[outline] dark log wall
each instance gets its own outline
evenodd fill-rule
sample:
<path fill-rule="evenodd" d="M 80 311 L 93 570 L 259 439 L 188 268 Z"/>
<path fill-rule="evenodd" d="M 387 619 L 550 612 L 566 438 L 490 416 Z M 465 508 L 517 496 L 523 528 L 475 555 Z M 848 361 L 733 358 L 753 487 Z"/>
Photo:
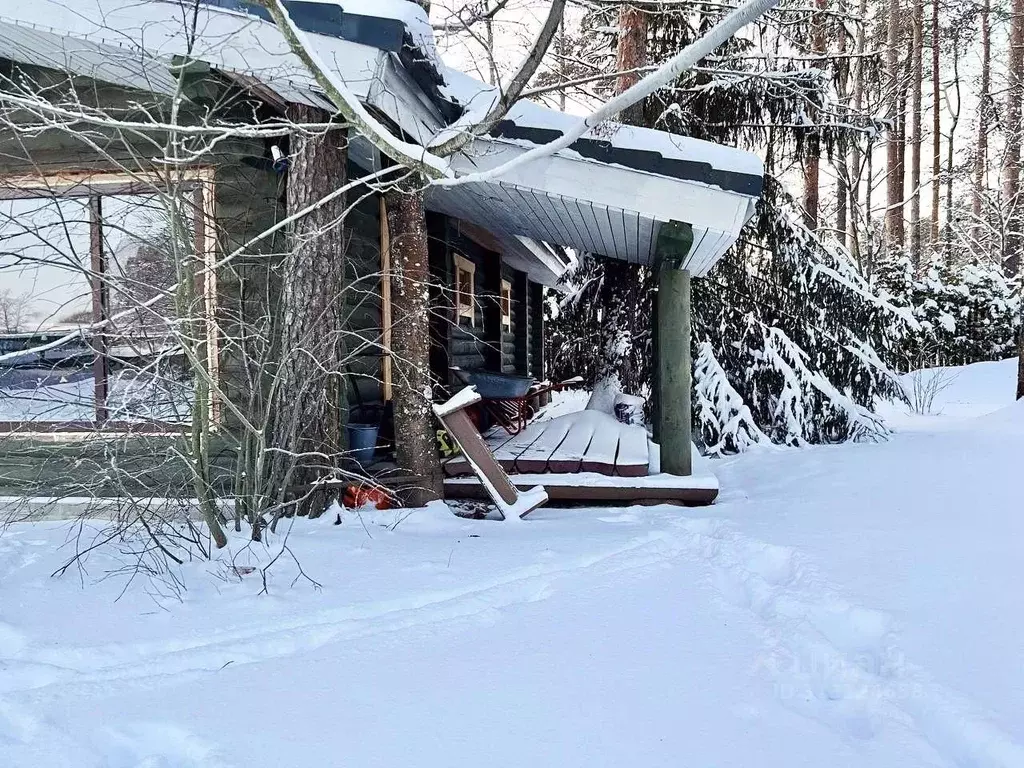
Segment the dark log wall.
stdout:
<path fill-rule="evenodd" d="M 452 365 L 463 369 L 488 368 L 498 363 L 496 345 L 488 343 L 488 325 L 493 323 L 492 299 L 488 299 L 489 285 L 488 275 L 499 260 L 497 254 L 489 251 L 460 233 L 457 221 L 443 215 L 430 213 L 427 218 L 432 274 L 436 283 L 431 297 L 435 345 L 440 344 L 447 354 L 437 356 L 433 374 L 441 383 L 458 384 L 449 371 Z M 455 308 L 455 255 L 461 256 L 475 265 L 475 304 L 473 319 L 457 316 Z"/>
<path fill-rule="evenodd" d="M 539 284 L 530 282 L 528 288 L 528 313 L 530 321 L 530 326 L 528 334 L 529 344 L 530 374 L 540 380 L 544 380 L 546 376 L 546 370 L 544 354 L 544 317 L 543 298 L 544 288 Z"/>
<path fill-rule="evenodd" d="M 351 407 L 383 402 L 382 377 L 382 346 L 383 341 L 381 287 L 380 230 L 380 200 L 375 196 L 362 200 L 349 215 L 347 221 L 347 278 L 348 282 L 346 318 L 348 352 L 353 359 L 349 369 L 349 402 Z M 350 175 L 358 171 L 354 168 L 350 168 Z"/>
<path fill-rule="evenodd" d="M 445 216 L 428 213 L 431 286 L 431 367 L 441 383 L 451 383 L 450 365 L 538 375 L 542 372 L 540 289 L 523 274 L 503 264 L 494 244 L 482 246 L 480 232 Z M 78 439 L 0 435 L 0 494 L 72 495 L 100 491 L 156 496 L 181 492 L 188 487 L 187 466 L 172 457 L 185 449 L 179 439 L 113 436 Z M 221 330 L 218 357 L 220 384 L 227 396 L 240 405 L 260 386 L 262 363 L 273 353 L 262 344 L 268 334 L 250 329 L 272 323 L 278 290 L 277 267 L 286 245 L 283 231 L 244 248 L 236 258 L 218 270 L 217 318 Z M 359 203 L 349 217 L 346 243 L 348 292 L 345 310 L 350 352 L 349 401 L 352 406 L 382 402 L 382 326 L 379 198 L 371 197 Z M 258 160 L 268 152 L 262 140 L 230 140 L 219 145 L 216 152 L 203 157 L 205 166 L 214 170 L 218 258 L 242 247 L 284 215 L 286 177 Z M 125 136 L 112 136 L 104 143 L 107 157 L 65 132 L 57 131 L 31 136 L 0 133 L 0 174 L 11 175 L 75 170 L 116 171 L 153 154 L 153 148 L 125 145 Z M 476 306 L 473 320 L 454 317 L 453 255 L 457 252 L 476 264 Z M 223 490 L 230 488 L 236 421 L 225 408 L 216 461 L 222 469 Z M 123 105 L 142 96 L 112 87 L 92 84 L 81 89 L 95 104 Z M 501 279 L 512 282 L 512 329 L 501 328 Z M 125 468 L 137 462 L 130 490 L 124 484 L 125 472 L 96 484 L 97 477 L 114 465 Z M 32 75 L 45 82 L 48 74 L 39 69 Z M 246 94 L 234 94 L 234 104 L 243 103 Z M 55 84 L 62 76 L 49 75 Z"/>

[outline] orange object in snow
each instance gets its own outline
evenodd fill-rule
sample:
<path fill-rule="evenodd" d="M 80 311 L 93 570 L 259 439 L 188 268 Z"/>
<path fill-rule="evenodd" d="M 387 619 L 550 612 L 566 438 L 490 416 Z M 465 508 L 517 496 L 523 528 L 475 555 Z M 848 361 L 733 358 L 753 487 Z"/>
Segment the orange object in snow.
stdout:
<path fill-rule="evenodd" d="M 389 495 L 384 491 L 378 488 L 365 486 L 349 486 L 346 490 L 342 500 L 344 505 L 348 508 L 356 508 L 371 504 L 378 510 L 389 509 L 391 505 L 391 501 Z"/>

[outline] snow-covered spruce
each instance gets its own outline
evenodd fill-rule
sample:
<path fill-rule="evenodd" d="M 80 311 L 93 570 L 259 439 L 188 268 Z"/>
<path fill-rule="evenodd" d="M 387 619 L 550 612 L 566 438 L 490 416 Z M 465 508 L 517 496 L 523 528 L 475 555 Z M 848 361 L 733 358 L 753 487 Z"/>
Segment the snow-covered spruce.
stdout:
<path fill-rule="evenodd" d="M 914 318 L 900 304 L 885 301 L 859 273 L 854 260 L 827 232 L 810 233 L 800 210 L 778 181 L 802 160 L 810 132 L 819 146 L 830 147 L 876 129 L 871 115 L 854 115 L 836 101 L 830 61 L 800 62 L 784 56 L 748 56 L 758 38 L 783 40 L 799 32 L 767 16 L 756 29 L 747 28 L 668 87 L 649 96 L 640 116 L 644 123 L 673 133 L 752 149 L 764 157 L 768 175 L 763 198 L 744 236 L 708 278 L 693 282 L 695 352 L 702 363 L 695 372 L 695 432 L 707 451 L 738 451 L 751 443 L 752 427 L 772 440 L 790 444 L 831 442 L 882 434 L 884 430 L 869 410 L 876 401 L 902 392 L 891 370 L 904 337 L 915 327 Z M 653 274 L 645 268 L 629 270 L 585 254 L 578 269 L 565 283 L 570 293 L 552 316 L 549 356 L 559 375 L 584 375 L 591 383 L 614 368 L 623 389 L 643 394 L 651 389 Z M 705 9 L 675 5 L 646 19 L 648 64 L 655 67 L 692 42 L 712 20 Z M 573 54 L 603 71 L 614 71 L 618 30 L 617 9 L 600 7 L 589 14 Z M 625 349 L 621 359 L 610 361 L 598 351 Z M 736 422 L 744 407 L 750 415 Z"/>

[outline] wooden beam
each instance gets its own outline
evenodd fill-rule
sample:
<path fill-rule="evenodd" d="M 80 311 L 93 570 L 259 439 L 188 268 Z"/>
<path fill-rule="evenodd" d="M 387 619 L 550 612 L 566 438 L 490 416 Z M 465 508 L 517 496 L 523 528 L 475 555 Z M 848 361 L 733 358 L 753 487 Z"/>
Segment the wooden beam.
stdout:
<path fill-rule="evenodd" d="M 89 196 L 90 242 L 90 262 L 92 297 L 92 320 L 94 324 L 99 324 L 109 316 L 109 292 L 105 281 L 106 263 L 104 247 L 101 197 L 97 193 Z M 109 414 L 107 405 L 108 389 L 108 349 L 107 328 L 100 328 L 94 332 L 90 338 L 94 351 L 94 357 L 92 366 L 94 381 L 94 410 L 96 422 L 101 425 L 106 422 Z"/>
<path fill-rule="evenodd" d="M 657 307 L 658 329 L 658 358 L 656 362 L 658 382 L 657 432 L 661 447 L 661 471 L 686 477 L 692 474 L 691 437 L 691 401 L 692 383 L 691 360 L 691 311 L 689 271 L 674 268 L 664 263 L 659 270 Z"/>
<path fill-rule="evenodd" d="M 384 348 L 384 353 L 382 359 L 382 372 L 383 398 L 385 402 L 392 400 L 392 388 L 393 382 L 391 350 L 392 334 L 391 270 L 390 237 L 385 199 L 382 195 L 379 202 L 380 222 L 380 255 L 382 276 L 381 280 L 382 344 Z"/>
<path fill-rule="evenodd" d="M 644 478 L 622 479 L 613 486 L 588 485 L 578 477 L 566 476 L 573 481 L 568 484 L 560 484 L 556 475 L 546 475 L 543 487 L 550 501 L 588 502 L 599 504 L 674 504 L 684 506 L 703 506 L 713 504 L 719 493 L 718 488 L 694 487 L 658 487 L 645 483 Z M 445 499 L 489 499 L 487 490 L 480 483 L 467 479 L 447 478 L 444 483 Z M 513 475 L 509 478 L 519 491 L 525 491 L 536 486 L 536 480 L 524 481 Z"/>

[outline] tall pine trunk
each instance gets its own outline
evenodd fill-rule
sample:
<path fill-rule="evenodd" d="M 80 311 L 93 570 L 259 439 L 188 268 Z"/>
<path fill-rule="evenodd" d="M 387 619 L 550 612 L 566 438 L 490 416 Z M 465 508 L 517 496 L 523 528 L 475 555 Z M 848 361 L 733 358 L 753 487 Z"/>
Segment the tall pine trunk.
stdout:
<path fill-rule="evenodd" d="M 392 309 L 391 350 L 394 380 L 393 401 L 396 460 L 399 468 L 413 476 L 413 483 L 406 494 L 406 504 L 418 506 L 442 497 L 443 485 L 432 407 L 433 381 L 430 366 L 429 260 L 423 191 L 425 180 L 414 177 L 384 195 L 389 231 Z"/>
<path fill-rule="evenodd" d="M 336 466 L 341 449 L 345 392 L 344 386 L 342 326 L 345 280 L 344 195 L 322 205 L 293 223 L 290 233 L 290 251 L 281 266 L 281 289 L 279 309 L 278 366 L 275 384 L 271 446 L 276 450 L 271 465 L 272 488 L 286 490 L 290 487 L 307 485 Z M 340 129 L 316 133 L 294 132 L 291 138 L 289 170 L 287 180 L 287 208 L 290 213 L 314 204 L 347 182 L 347 131 Z M 322 110 L 298 104 L 289 106 L 286 117 L 294 123 L 327 123 L 330 116 Z"/>
<path fill-rule="evenodd" d="M 1005 235 L 1002 257 L 1003 269 L 1008 276 L 1015 276 L 1020 269 L 1021 225 L 1020 176 L 1021 155 L 1022 107 L 1021 101 L 1024 96 L 1024 0 L 1013 0 L 1011 18 L 1008 76 L 1009 85 L 1006 98 L 1005 115 L 1006 152 L 1003 167 L 1003 205 L 1007 213 L 1007 231 Z"/>
<path fill-rule="evenodd" d="M 807 135 L 804 162 L 804 195 L 803 206 L 807 224 L 810 229 L 817 229 L 819 218 L 820 172 L 821 139 L 817 127 L 813 127 Z M 821 57 L 825 51 L 825 18 L 822 12 L 826 5 L 826 0 L 815 0 L 816 11 L 812 14 L 810 27 L 812 56 Z M 811 118 L 816 124 L 819 116 L 812 111 Z"/>
<path fill-rule="evenodd" d="M 887 141 L 887 165 L 886 170 L 887 204 L 885 218 L 887 248 L 901 250 L 905 243 L 903 215 L 904 181 L 901 154 L 902 144 L 900 126 L 904 117 L 901 105 L 904 85 L 899 61 L 900 23 L 902 11 L 899 0 L 890 0 L 886 47 L 886 79 L 889 92 L 889 108 L 887 114 L 889 125 Z"/>
<path fill-rule="evenodd" d="M 913 17 L 913 35 L 911 59 L 911 76 L 908 81 L 911 92 L 911 131 L 913 136 L 911 150 L 910 251 L 912 261 L 917 269 L 921 269 L 922 253 L 921 208 L 921 176 L 923 136 L 922 131 L 923 50 L 923 0 L 914 0 Z"/>
<path fill-rule="evenodd" d="M 637 310 L 641 287 L 641 274 L 637 266 L 619 259 L 605 258 L 601 260 L 602 274 L 599 296 L 602 313 L 597 370 L 593 393 L 588 407 L 600 410 L 611 410 L 616 391 L 638 392 L 641 372 L 633 369 L 633 343 L 645 326 L 650 314 Z M 619 34 L 617 44 L 617 68 L 622 74 L 616 79 L 616 91 L 620 93 L 635 84 L 643 75 L 636 71 L 647 65 L 648 14 L 638 7 L 623 5 L 619 11 Z M 627 124 L 643 125 L 645 121 L 644 105 L 642 101 L 621 113 L 620 119 Z"/>
<path fill-rule="evenodd" d="M 972 206 L 973 226 L 972 239 L 976 245 L 980 243 L 985 230 L 981 222 L 986 213 L 983 207 L 984 196 L 987 190 L 988 134 L 990 129 L 991 101 L 991 7 L 990 0 L 983 0 L 981 15 L 981 75 L 979 103 L 977 141 L 973 161 L 973 185 Z"/>
<path fill-rule="evenodd" d="M 619 35 L 617 43 L 617 70 L 619 74 L 616 80 L 616 92 L 621 93 L 634 85 L 642 78 L 643 74 L 635 71 L 645 66 L 647 62 L 648 15 L 645 11 L 630 5 L 623 5 L 619 12 Z M 644 125 L 644 102 L 642 100 L 623 111 L 620 116 L 622 122 L 633 125 Z"/>
<path fill-rule="evenodd" d="M 837 178 L 836 187 L 837 207 L 836 224 L 837 236 L 842 243 L 847 242 L 849 231 L 848 218 L 850 214 L 849 200 L 850 170 L 846 141 L 842 140 L 838 149 L 837 160 Z M 846 57 L 848 44 L 845 24 L 839 24 L 838 29 L 839 44 L 838 48 L 840 57 L 837 81 L 837 87 L 842 103 L 848 104 L 850 71 L 849 63 Z M 839 6 L 840 12 L 845 12 L 845 0 Z"/>
<path fill-rule="evenodd" d="M 865 155 L 870 155 L 873 148 L 873 142 L 869 143 L 866 153 L 862 151 L 858 141 L 854 140 L 851 149 L 851 166 L 853 175 L 849 190 L 850 229 L 849 248 L 857 263 L 860 271 L 864 274 L 864 268 L 859 231 L 858 208 L 860 197 L 861 180 L 865 173 Z M 853 100 L 855 114 L 862 114 L 863 109 L 865 85 L 863 57 L 866 46 L 866 28 L 867 0 L 860 0 L 858 10 L 861 21 L 858 28 L 856 44 L 857 57 L 853 65 L 854 82 L 853 86 L 854 94 Z M 866 178 L 866 202 L 865 206 L 867 231 L 868 237 L 871 237 L 870 190 L 872 182 L 870 172 Z"/>

